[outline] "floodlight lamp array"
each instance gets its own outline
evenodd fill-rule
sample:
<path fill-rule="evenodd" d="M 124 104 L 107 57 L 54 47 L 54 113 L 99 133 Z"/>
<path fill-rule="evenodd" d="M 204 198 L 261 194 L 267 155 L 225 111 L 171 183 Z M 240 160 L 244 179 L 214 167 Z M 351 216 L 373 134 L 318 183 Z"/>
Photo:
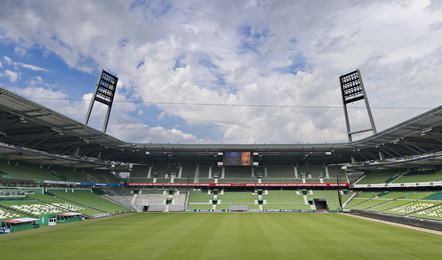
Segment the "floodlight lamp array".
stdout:
<path fill-rule="evenodd" d="M 340 77 L 341 85 L 345 104 L 346 103 L 350 103 L 364 98 L 364 93 L 362 88 L 362 84 L 359 75 L 359 73 L 360 72 L 356 71 L 349 74 Z"/>

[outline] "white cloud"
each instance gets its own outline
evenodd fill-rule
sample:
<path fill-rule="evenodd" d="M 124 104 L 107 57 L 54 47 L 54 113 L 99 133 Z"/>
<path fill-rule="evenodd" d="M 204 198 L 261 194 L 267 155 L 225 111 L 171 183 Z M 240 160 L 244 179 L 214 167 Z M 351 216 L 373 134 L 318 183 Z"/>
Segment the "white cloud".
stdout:
<path fill-rule="evenodd" d="M 33 65 L 20 62 L 16 62 L 11 59 L 11 58 L 7 56 L 3 56 L 3 58 L 5 61 L 7 65 L 11 65 L 12 66 L 16 69 L 20 68 L 18 67 L 29 69 L 35 71 L 49 72 L 48 71 L 48 70 L 44 68 L 42 68 L 38 66 Z"/>
<path fill-rule="evenodd" d="M 33 65 L 21 63 L 19 63 L 20 66 L 24 68 L 30 69 L 34 71 L 42 71 L 47 72 L 48 70 L 44 68 L 43 68 Z"/>
<path fill-rule="evenodd" d="M 10 65 L 12 62 L 11 58 L 10 58 L 7 56 L 3 56 L 4 61 L 5 59 L 6 64 Z"/>
<path fill-rule="evenodd" d="M 71 0 L 62 3 L 10 2 L 0 12 L 0 22 L 7 32 L 1 37 L 11 39 L 22 49 L 37 45 L 60 56 L 71 67 L 85 71 L 96 71 L 104 66 L 117 73 L 122 82 L 117 98 L 126 103 L 116 103 L 109 132 L 122 139 L 143 142 L 187 142 L 202 142 L 201 138 L 178 128 L 155 126 L 142 122 L 147 113 L 145 106 L 126 101 L 160 102 L 155 106 L 161 111 L 157 119 L 180 118 L 190 127 L 211 125 L 214 130 L 222 133 L 222 139 L 212 139 L 207 142 L 285 143 L 298 142 L 346 142 L 345 125 L 341 101 L 338 76 L 360 68 L 379 131 L 426 110 L 382 109 L 378 107 L 404 108 L 409 107 L 431 108 L 440 105 L 441 90 L 438 77 L 442 72 L 442 9 L 434 2 L 418 0 L 400 1 L 325 1 L 319 2 L 279 1 L 179 1 L 166 4 L 145 2 L 129 5 L 124 1 L 85 3 Z M 352 118 L 352 129 L 364 129 L 367 124 L 366 112 L 355 105 L 350 111 Z M 165 103 L 231 104 L 236 106 L 169 105 Z M 37 71 L 48 71 L 36 65 L 15 63 L 19 66 Z M 57 110 L 78 117 L 78 113 L 57 106 Z M 73 106 L 84 112 L 88 104 L 79 102 Z M 105 109 L 101 107 L 96 110 L 96 119 L 102 118 Z M 281 107 L 241 106 L 245 104 L 277 105 Z M 16 15 L 18 10 L 26 10 L 24 17 Z M 14 64 L 10 58 L 4 57 L 5 64 Z"/>
<path fill-rule="evenodd" d="M 35 76 L 30 82 L 29 85 L 32 86 L 36 86 L 44 84 L 44 82 L 43 78 L 39 76 Z"/>
<path fill-rule="evenodd" d="M 162 127 L 150 127 L 147 125 L 140 123 L 133 123 L 129 124 L 114 124 L 110 133 L 111 134 L 123 140 L 127 140 L 128 142 L 141 143 L 197 143 L 202 141 L 192 135 L 183 133 L 182 131 L 175 129 L 165 129 Z"/>
<path fill-rule="evenodd" d="M 17 72 L 12 71 L 8 69 L 6 70 L 2 73 L 0 75 L 1 76 L 7 77 L 11 82 L 16 82 L 16 81 L 19 77 L 19 73 Z"/>

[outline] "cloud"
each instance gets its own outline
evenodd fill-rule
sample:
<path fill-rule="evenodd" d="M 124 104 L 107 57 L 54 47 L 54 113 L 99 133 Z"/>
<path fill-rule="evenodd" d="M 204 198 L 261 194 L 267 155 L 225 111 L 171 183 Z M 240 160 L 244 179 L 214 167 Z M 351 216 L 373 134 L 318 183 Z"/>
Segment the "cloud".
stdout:
<path fill-rule="evenodd" d="M 3 56 L 4 61 L 5 59 L 6 64 L 10 65 L 11 63 L 12 65 L 12 61 L 11 58 L 7 57 L 8 56 Z"/>
<path fill-rule="evenodd" d="M 16 69 L 21 68 L 19 67 L 29 69 L 35 71 L 49 72 L 48 71 L 48 70 L 44 68 L 42 68 L 38 66 L 33 65 L 20 62 L 16 62 L 11 59 L 11 58 L 7 56 L 3 56 L 3 60 L 4 59 L 6 64 L 12 66 Z"/>
<path fill-rule="evenodd" d="M 140 123 L 133 123 L 129 124 L 114 124 L 110 133 L 111 134 L 129 142 L 152 143 L 198 143 L 202 141 L 192 135 L 183 133 L 183 132 L 177 129 L 165 129 L 162 127 L 150 127 L 147 125 Z"/>
<path fill-rule="evenodd" d="M 0 76 L 6 77 L 12 82 L 16 82 L 16 81 L 19 77 L 20 74 L 17 72 L 12 71 L 8 69 L 6 70 L 2 73 L 0 73 Z"/>
<path fill-rule="evenodd" d="M 0 22 L 5 32 L 0 37 L 14 42 L 22 54 L 33 45 L 57 55 L 71 68 L 96 74 L 101 68 L 108 68 L 116 73 L 123 83 L 119 85 L 115 107 L 111 116 L 110 133 L 122 139 L 137 142 L 181 142 L 266 143 L 343 142 L 347 140 L 338 79 L 341 75 L 359 68 L 361 72 L 379 131 L 439 105 L 442 94 L 438 77 L 442 72 L 442 45 L 440 38 L 442 31 L 442 10 L 436 2 L 418 0 L 400 1 L 307 1 L 225 1 L 134 1 L 131 5 L 125 1 L 81 3 L 77 1 L 51 2 L 7 2 L 0 12 Z M 366 129 L 368 121 L 363 103 L 356 103 L 349 108 L 352 130 Z M 11 65 L 40 72 L 49 72 L 38 65 L 15 63 L 10 58 L 4 57 L 4 66 Z M 195 134 L 200 127 L 217 133 L 208 139 Z M 98 106 L 96 120 L 100 119 L 105 108 Z M 79 116 L 66 108 L 56 107 L 70 115 Z M 84 111 L 85 102 L 71 105 Z M 150 115 L 153 105 L 158 115 Z M 154 117 L 158 120 L 154 123 L 147 121 Z M 167 126 L 155 125 L 167 122 Z"/>
<path fill-rule="evenodd" d="M 43 68 L 33 65 L 21 63 L 18 63 L 18 65 L 24 68 L 30 69 L 34 71 L 40 71 L 47 72 L 48 70 L 44 68 Z"/>

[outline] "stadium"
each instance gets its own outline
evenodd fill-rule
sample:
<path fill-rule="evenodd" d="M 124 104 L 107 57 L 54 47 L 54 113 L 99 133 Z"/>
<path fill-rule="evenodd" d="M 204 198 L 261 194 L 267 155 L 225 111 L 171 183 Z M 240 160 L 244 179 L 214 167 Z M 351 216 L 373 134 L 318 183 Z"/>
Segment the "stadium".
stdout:
<path fill-rule="evenodd" d="M 442 73 L 442 1 L 432 0 L 347 1 L 165 0 L 112 0 L 100 1 L 56 0 L 10 1 L 0 1 L 0 257 L 6 259 L 395 259 L 442 259 L 442 115 L 440 77 Z"/>
<path fill-rule="evenodd" d="M 442 231 L 442 107 L 438 107 L 378 133 L 372 128 L 374 135 L 353 142 L 348 128 L 349 143 L 319 144 L 137 144 L 125 142 L 24 98 L 5 89 L 0 89 L 0 113 L 2 124 L 0 135 L 0 205 L 2 254 L 8 258 L 35 259 L 119 258 L 123 257 L 162 258 L 177 256 L 184 258 L 218 258 L 231 257 L 245 259 L 291 258 L 295 259 L 338 258 L 405 258 L 434 259 L 440 257 L 440 234 L 433 234 L 352 217 L 359 216 L 431 230 Z M 103 102 L 103 90 L 119 80 L 103 71 L 97 86 L 95 101 Z M 350 87 L 355 91 L 344 92 L 346 84 L 342 82 L 344 103 L 365 98 L 362 81 L 358 79 L 360 83 Z M 348 75 L 358 75 L 359 71 L 341 76 L 341 81 Z"/>

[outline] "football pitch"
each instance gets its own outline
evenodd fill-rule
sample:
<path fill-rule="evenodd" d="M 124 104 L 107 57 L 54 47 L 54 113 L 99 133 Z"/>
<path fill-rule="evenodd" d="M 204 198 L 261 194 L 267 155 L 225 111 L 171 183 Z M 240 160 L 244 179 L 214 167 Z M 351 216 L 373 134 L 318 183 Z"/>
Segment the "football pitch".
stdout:
<path fill-rule="evenodd" d="M 157 213 L 151 214 L 136 213 L 87 221 L 62 224 L 53 227 L 44 226 L 38 229 L 13 233 L 0 236 L 0 251 L 1 259 L 229 259 L 386 259 L 442 259 L 442 236 L 352 217 L 340 214 L 286 213 Z"/>

